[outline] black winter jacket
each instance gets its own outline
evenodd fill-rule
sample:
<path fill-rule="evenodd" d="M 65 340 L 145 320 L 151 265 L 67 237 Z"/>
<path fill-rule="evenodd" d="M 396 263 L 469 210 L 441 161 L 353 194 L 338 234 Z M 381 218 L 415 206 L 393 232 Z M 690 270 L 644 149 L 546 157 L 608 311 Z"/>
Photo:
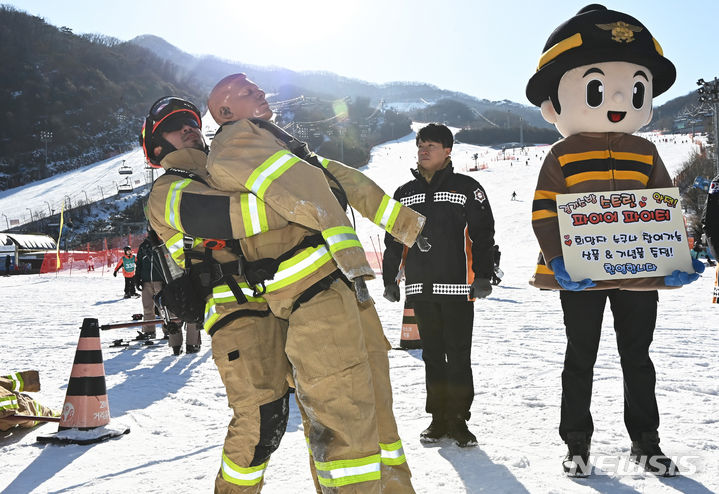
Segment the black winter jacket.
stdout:
<path fill-rule="evenodd" d="M 454 173 L 451 162 L 444 168 L 436 172 L 429 184 L 416 168 L 412 170 L 415 179 L 399 187 L 394 195 L 394 199 L 422 214 L 428 219 L 422 233 L 432 246 L 428 252 L 421 252 L 415 245 L 404 253 L 404 248 L 389 235 L 385 236 L 385 250 L 383 262 L 383 279 L 385 286 L 396 282 L 402 260 L 405 258 L 405 293 L 410 300 L 428 299 L 440 300 L 448 296 L 467 298 L 470 284 L 475 277 L 489 279 L 493 272 L 494 220 L 486 193 L 480 184 L 469 176 Z"/>
<path fill-rule="evenodd" d="M 161 266 L 158 252 L 153 251 L 149 238 L 146 238 L 139 246 L 136 259 L 136 268 L 139 279 L 140 282 L 159 281 L 163 281 Z"/>

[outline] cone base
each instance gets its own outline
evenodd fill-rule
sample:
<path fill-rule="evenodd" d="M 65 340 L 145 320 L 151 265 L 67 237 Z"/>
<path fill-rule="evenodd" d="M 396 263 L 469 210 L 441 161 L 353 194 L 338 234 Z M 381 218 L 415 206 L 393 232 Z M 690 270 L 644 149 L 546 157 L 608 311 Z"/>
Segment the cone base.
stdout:
<path fill-rule="evenodd" d="M 114 425 L 108 424 L 108 425 L 87 430 L 81 430 L 77 428 L 73 428 L 59 431 L 56 433 L 45 436 L 39 436 L 35 439 L 40 443 L 73 444 L 86 445 L 101 442 L 111 438 L 121 436 L 130 432 L 129 426 L 118 424 Z"/>

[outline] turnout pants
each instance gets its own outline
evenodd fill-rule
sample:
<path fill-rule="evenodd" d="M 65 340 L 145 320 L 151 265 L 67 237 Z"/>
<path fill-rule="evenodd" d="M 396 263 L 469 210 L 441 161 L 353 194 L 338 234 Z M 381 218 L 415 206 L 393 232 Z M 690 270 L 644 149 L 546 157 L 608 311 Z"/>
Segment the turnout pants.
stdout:
<path fill-rule="evenodd" d="M 562 380 L 561 420 L 559 429 L 560 435 L 565 442 L 569 432 L 586 432 L 590 437 L 594 429 L 590 408 L 593 380 L 593 367 L 597 356 L 603 315 L 607 298 L 614 317 L 614 327 L 623 375 L 624 393 L 624 419 L 626 427 L 632 440 L 640 440 L 643 432 L 656 432 L 659 425 L 659 416 L 655 394 L 655 370 L 649 355 L 649 348 L 652 341 L 656 321 L 658 296 L 657 291 L 629 291 L 614 289 L 576 292 L 560 291 L 560 298 L 564 314 L 567 342 Z"/>
<path fill-rule="evenodd" d="M 328 288 L 302 304 L 290 314 L 286 348 L 286 353 L 292 365 L 297 399 L 306 413 L 306 434 L 321 490 L 326 494 L 368 494 L 380 492 L 381 460 L 372 374 L 360 316 L 354 292 L 342 281 L 337 280 Z"/>
<path fill-rule="evenodd" d="M 422 357 L 425 364 L 426 388 L 427 392 L 426 411 L 434 416 L 448 418 L 460 418 L 467 421 L 470 417 L 470 409 L 474 396 L 474 391 L 471 364 L 471 351 L 474 308 L 473 303 L 465 300 L 427 301 L 413 302 L 415 316 L 422 344 Z"/>
<path fill-rule="evenodd" d="M 184 323 L 184 326 L 186 334 L 186 345 L 201 345 L 201 335 L 202 327 L 200 324 L 190 323 Z M 175 346 L 181 346 L 183 343 L 183 336 L 181 328 L 179 331 L 168 334 L 168 346 L 172 347 Z"/>
<path fill-rule="evenodd" d="M 263 483 L 263 476 L 272 452 L 276 450 L 285 431 L 289 413 L 289 398 L 287 376 L 290 372 L 290 366 L 285 354 L 286 332 L 287 322 L 270 315 L 265 317 L 244 317 L 233 321 L 212 335 L 212 351 L 214 360 L 226 389 L 229 404 L 233 412 L 223 448 L 221 467 L 215 482 L 215 493 L 259 493 Z"/>
<path fill-rule="evenodd" d="M 373 301 L 359 305 L 361 323 L 372 374 L 381 458 L 381 493 L 386 494 L 415 494 L 411 482 L 411 473 L 407 463 L 402 444 L 397 429 L 392 407 L 392 392 L 389 373 L 389 362 L 387 353 L 391 346 L 384 335 L 380 320 L 377 313 Z M 298 407 L 301 412 L 303 424 L 306 432 L 310 430 L 309 423 L 302 404 L 298 402 Z M 311 469 L 317 492 L 321 493 L 321 487 L 318 481 L 312 457 L 310 456 Z"/>
<path fill-rule="evenodd" d="M 143 320 L 151 320 L 156 319 L 154 301 L 153 297 L 162 289 L 163 282 L 159 281 L 146 281 L 142 283 L 141 299 L 143 308 Z M 143 326 L 143 332 L 155 334 L 157 326 L 145 325 L 147 326 Z"/>

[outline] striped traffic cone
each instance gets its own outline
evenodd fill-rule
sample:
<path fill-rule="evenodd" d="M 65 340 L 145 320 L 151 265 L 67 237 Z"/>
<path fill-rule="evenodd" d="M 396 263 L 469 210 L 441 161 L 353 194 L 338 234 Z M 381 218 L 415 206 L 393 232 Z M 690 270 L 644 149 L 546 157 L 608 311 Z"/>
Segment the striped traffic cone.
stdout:
<path fill-rule="evenodd" d="M 717 265 L 715 273 L 715 283 L 713 289 L 713 293 L 712 302 L 715 304 L 719 303 L 719 262 L 717 262 Z"/>
<path fill-rule="evenodd" d="M 40 442 L 57 442 L 83 444 L 88 444 L 102 441 L 106 439 L 128 433 L 129 427 L 121 426 L 110 427 L 110 412 L 105 381 L 105 373 L 102 355 L 98 319 L 85 318 L 83 322 L 60 421 L 57 433 L 49 436 L 40 436 L 36 439 Z"/>
<path fill-rule="evenodd" d="M 406 301 L 403 313 L 400 346 L 401 349 L 417 349 L 422 348 L 421 342 L 415 317 L 414 310 Z"/>

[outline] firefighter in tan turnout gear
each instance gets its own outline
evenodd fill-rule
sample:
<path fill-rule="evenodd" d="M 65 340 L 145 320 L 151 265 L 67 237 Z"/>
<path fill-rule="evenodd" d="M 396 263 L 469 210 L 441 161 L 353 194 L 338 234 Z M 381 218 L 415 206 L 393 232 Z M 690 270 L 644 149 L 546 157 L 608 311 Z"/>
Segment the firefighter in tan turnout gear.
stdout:
<path fill-rule="evenodd" d="M 289 320 L 287 355 L 292 362 L 298 402 L 306 414 L 305 429 L 319 484 L 325 492 L 413 492 L 391 407 L 391 391 L 388 372 L 387 343 L 371 299 L 358 303 L 349 286 L 349 278 L 356 287 L 363 276 L 374 276 L 367 265 L 364 252 L 338 200 L 327 185 L 337 179 L 351 205 L 407 245 L 414 245 L 425 219 L 394 201 L 361 173 L 337 162 L 319 159 L 307 151 L 306 147 L 267 122 L 272 115 L 262 90 L 240 73 L 221 80 L 210 95 L 209 106 L 215 120 L 222 125 L 215 138 L 208 161 L 209 183 L 218 188 L 237 191 L 250 191 L 292 223 L 286 228 L 242 240 L 243 250 L 249 261 L 280 256 L 294 245 L 301 245 L 321 232 L 324 242 L 305 249 L 264 282 L 265 297 L 273 314 Z M 366 417 L 359 421 L 349 414 L 353 408 Z M 368 375 L 375 390 L 354 384 L 367 381 Z M 333 175 L 326 179 L 323 167 Z M 324 346 L 312 345 L 321 340 Z"/>
<path fill-rule="evenodd" d="M 218 284 L 207 298 L 204 327 L 212 336 L 213 354 L 226 387 L 230 404 L 235 412 L 224 447 L 222 467 L 216 483 L 216 492 L 258 492 L 262 484 L 263 473 L 270 455 L 279 442 L 287 421 L 287 387 L 285 376 L 290 372 L 284 348 L 287 322 L 276 318 L 267 310 L 261 297 L 256 297 L 242 277 L 234 276 L 248 302 L 240 305 L 228 284 Z M 286 226 L 286 222 L 252 194 L 223 193 L 210 189 L 201 181 L 171 174 L 180 169 L 190 170 L 205 178 L 203 144 L 198 131 L 199 115 L 188 106 L 182 111 L 181 99 L 175 101 L 181 108 L 174 110 L 160 102 L 152 107 L 149 123 L 161 147 L 154 159 L 168 169 L 168 174 L 158 179 L 151 195 L 150 207 L 151 222 L 180 263 L 184 257 L 183 232 L 197 237 L 190 242 L 202 251 L 201 233 L 210 238 L 225 238 L 249 236 Z M 378 402 L 384 405 L 377 410 L 382 444 L 381 468 L 383 492 L 412 492 L 409 475 L 391 410 L 391 390 L 389 386 L 386 351 L 388 346 L 372 303 L 361 311 L 362 330 L 371 336 L 365 338 L 373 372 L 381 377 L 375 380 L 374 391 Z M 422 225 L 423 218 L 381 197 L 371 212 L 377 221 L 405 242 L 412 243 Z M 225 247 L 211 251 L 227 268 L 237 256 Z M 175 114 L 169 121 L 193 115 L 192 120 L 170 126 L 171 133 L 160 132 L 162 119 Z M 185 139 L 172 142 L 181 152 L 166 153 L 170 143 L 158 136 L 172 138 L 174 134 L 184 135 Z M 145 148 L 155 150 L 151 134 L 145 131 Z M 346 182 L 348 189 L 354 192 L 357 183 Z M 193 148 L 182 149 L 188 142 Z M 365 206 L 373 206 L 369 200 Z"/>

